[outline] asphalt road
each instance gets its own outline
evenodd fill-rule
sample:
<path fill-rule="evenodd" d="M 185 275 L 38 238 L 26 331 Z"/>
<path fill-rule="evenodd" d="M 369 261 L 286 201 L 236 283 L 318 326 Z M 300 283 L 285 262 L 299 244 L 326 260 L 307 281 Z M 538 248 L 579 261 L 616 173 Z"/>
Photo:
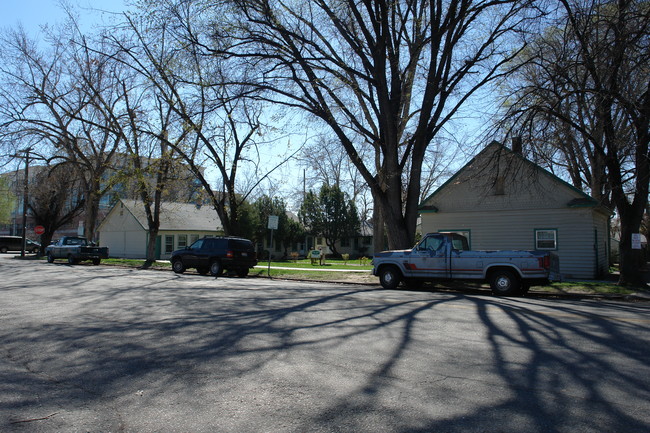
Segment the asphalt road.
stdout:
<path fill-rule="evenodd" d="M 584 432 L 650 432 L 650 303 L 496 297 L 422 291 L 387 291 L 377 287 L 294 282 L 251 278 L 218 278 L 98 266 L 14 260 L 2 254 L 0 264 L 0 432 Z"/>

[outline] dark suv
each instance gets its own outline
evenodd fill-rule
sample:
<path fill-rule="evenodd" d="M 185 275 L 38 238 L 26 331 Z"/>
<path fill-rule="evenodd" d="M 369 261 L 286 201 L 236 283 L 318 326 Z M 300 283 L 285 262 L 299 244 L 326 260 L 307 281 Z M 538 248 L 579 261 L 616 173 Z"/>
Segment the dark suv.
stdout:
<path fill-rule="evenodd" d="M 238 276 L 243 277 L 247 276 L 250 268 L 254 267 L 257 263 L 256 255 L 253 244 L 250 240 L 233 237 L 207 237 L 198 240 L 184 249 L 174 251 L 171 256 L 172 270 L 177 273 L 182 273 L 189 268 L 195 268 L 201 274 L 209 273 L 214 276 L 219 276 L 223 274 L 224 270 L 236 272 Z"/>
<path fill-rule="evenodd" d="M 22 236 L 0 236 L 0 253 L 6 253 L 9 251 L 22 251 Z M 26 239 L 26 252 L 30 252 L 35 253 L 39 252 L 40 248 L 40 244 L 31 240 Z"/>

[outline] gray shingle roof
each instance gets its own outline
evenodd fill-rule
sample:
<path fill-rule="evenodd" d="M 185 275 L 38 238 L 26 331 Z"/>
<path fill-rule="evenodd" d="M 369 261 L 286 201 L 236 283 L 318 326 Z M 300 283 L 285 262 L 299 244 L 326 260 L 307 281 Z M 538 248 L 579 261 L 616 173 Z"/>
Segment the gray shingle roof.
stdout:
<path fill-rule="evenodd" d="M 189 231 L 224 230 L 221 222 L 215 210 L 210 206 L 205 206 L 198 207 L 194 204 L 166 202 L 161 204 L 160 223 L 160 230 L 172 231 L 177 230 Z M 144 206 L 141 201 L 122 199 L 123 204 L 134 216 L 145 229 L 148 227 Z"/>

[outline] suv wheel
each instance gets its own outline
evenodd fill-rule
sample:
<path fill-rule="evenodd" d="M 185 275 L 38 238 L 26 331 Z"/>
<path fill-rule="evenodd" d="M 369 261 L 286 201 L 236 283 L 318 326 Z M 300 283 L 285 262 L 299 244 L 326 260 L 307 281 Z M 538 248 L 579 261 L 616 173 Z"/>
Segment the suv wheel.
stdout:
<path fill-rule="evenodd" d="M 244 278 L 245 277 L 249 274 L 249 270 L 248 268 L 244 268 L 242 269 L 238 269 L 237 272 L 238 277 Z"/>
<path fill-rule="evenodd" d="M 180 274 L 184 272 L 186 268 L 185 267 L 182 261 L 183 260 L 178 259 L 174 261 L 173 260 L 172 267 L 173 271 Z"/>
<path fill-rule="evenodd" d="M 223 268 L 221 263 L 219 260 L 215 260 L 211 263 L 210 268 L 210 274 L 213 276 L 217 277 L 222 275 L 223 273 Z"/>

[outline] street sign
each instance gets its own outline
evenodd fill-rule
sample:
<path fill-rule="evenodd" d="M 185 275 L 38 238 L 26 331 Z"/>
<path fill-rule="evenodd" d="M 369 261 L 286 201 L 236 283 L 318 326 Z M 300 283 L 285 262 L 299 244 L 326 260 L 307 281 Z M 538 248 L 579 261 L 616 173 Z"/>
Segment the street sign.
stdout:
<path fill-rule="evenodd" d="M 36 235 L 40 235 L 44 234 L 45 230 L 44 226 L 40 225 L 38 225 L 34 227 L 34 232 Z"/>
<path fill-rule="evenodd" d="M 270 215 L 268 218 L 268 229 L 275 230 L 279 229 L 278 228 L 279 220 L 279 216 L 274 215 Z"/>

